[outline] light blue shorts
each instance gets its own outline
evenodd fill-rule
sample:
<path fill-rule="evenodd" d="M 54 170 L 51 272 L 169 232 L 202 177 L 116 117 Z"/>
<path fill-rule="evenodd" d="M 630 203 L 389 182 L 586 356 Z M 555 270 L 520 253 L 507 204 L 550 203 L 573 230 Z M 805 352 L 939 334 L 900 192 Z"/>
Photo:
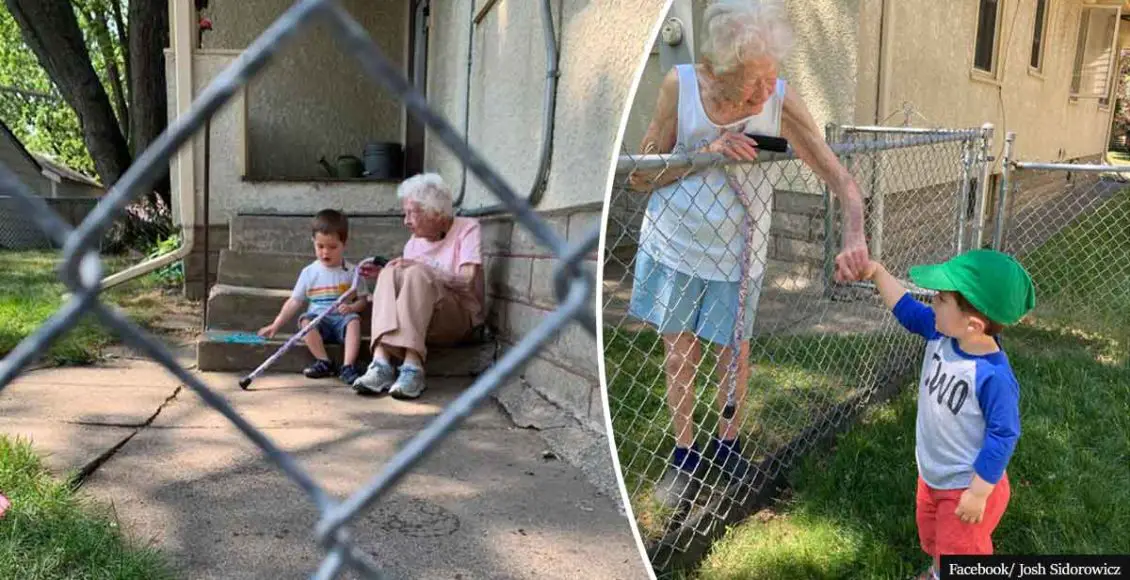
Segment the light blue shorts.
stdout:
<path fill-rule="evenodd" d="M 707 280 L 677 271 L 662 264 L 641 250 L 636 256 L 633 288 L 629 308 L 630 315 L 654 325 L 661 334 L 691 332 L 703 339 L 718 344 L 732 345 L 739 300 L 739 282 Z M 752 332 L 762 281 L 758 279 L 749 282 L 744 321 L 743 340 L 748 340 Z"/>
<path fill-rule="evenodd" d="M 320 321 L 317 329 L 323 340 L 323 344 L 339 344 L 344 345 L 346 341 L 347 326 L 353 320 L 360 320 L 360 316 L 355 313 L 342 314 L 338 313 L 331 313 Z M 300 329 L 306 320 L 312 320 L 317 317 L 317 313 L 306 312 L 298 320 Z"/>

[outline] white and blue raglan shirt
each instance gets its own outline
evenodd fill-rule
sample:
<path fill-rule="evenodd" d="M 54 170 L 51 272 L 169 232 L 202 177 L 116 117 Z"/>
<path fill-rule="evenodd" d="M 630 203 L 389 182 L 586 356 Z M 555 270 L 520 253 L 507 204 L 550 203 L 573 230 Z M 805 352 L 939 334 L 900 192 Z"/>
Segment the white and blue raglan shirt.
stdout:
<path fill-rule="evenodd" d="M 916 430 L 916 457 L 919 473 L 929 487 L 944 490 L 969 488 L 975 473 L 988 483 L 997 484 L 1004 473 L 1020 433 L 1019 406 L 1019 386 L 1003 350 L 986 355 L 974 355 L 962 352 L 956 340 L 936 331 L 934 309 L 915 300 L 907 292 L 893 308 L 894 317 L 909 331 L 927 339 L 919 389 Z"/>

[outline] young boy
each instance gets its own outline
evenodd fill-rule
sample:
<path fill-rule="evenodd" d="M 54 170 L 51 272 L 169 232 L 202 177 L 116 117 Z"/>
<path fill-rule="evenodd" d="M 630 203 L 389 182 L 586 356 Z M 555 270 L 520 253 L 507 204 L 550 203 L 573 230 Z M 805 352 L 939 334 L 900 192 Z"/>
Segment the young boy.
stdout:
<path fill-rule="evenodd" d="M 1011 492 L 1005 471 L 1020 434 L 1019 386 L 997 336 L 1005 325 L 1017 323 L 1035 304 L 1034 288 L 1028 273 L 1010 256 L 991 250 L 970 250 L 942 264 L 911 267 L 909 278 L 921 288 L 937 291 L 930 308 L 914 300 L 904 287 L 879 263 L 872 261 L 864 276 L 875 283 L 885 304 L 906 329 L 927 339 L 919 391 L 916 431 L 916 457 L 919 474 L 916 498 L 916 518 L 921 548 L 934 559 L 929 570 L 918 578 L 938 579 L 941 555 L 976 555 L 992 553 L 991 535 L 1003 515 Z"/>
<path fill-rule="evenodd" d="M 326 209 L 319 212 L 312 222 L 312 236 L 316 260 L 302 270 L 292 293 L 273 322 L 259 331 L 260 335 L 270 338 L 308 303 L 307 311 L 298 319 L 303 328 L 325 310 L 352 286 L 353 266 L 344 262 L 343 256 L 348 236 L 348 219 L 339 211 Z M 360 348 L 361 330 L 360 312 L 366 307 L 368 290 L 362 280 L 354 297 L 337 307 L 337 311 L 329 314 L 321 320 L 316 331 L 309 332 L 304 336 L 305 343 L 316 360 L 302 372 L 308 378 L 324 378 L 334 374 L 334 365 L 329 359 L 324 344 L 344 344 L 344 362 L 337 376 L 350 386 L 362 372 L 355 366 Z"/>

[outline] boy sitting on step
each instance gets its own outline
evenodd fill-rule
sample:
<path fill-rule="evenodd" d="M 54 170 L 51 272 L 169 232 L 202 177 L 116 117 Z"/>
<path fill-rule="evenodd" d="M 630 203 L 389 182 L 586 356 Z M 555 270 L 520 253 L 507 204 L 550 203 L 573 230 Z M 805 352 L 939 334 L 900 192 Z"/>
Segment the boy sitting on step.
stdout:
<path fill-rule="evenodd" d="M 316 260 L 302 270 L 291 294 L 273 322 L 259 330 L 259 335 L 270 338 L 308 303 L 306 310 L 298 320 L 303 328 L 333 304 L 339 297 L 351 288 L 353 277 L 353 266 L 345 262 L 343 256 L 348 236 L 348 220 L 340 211 L 325 209 L 316 214 L 312 226 L 312 237 Z M 320 322 L 317 329 L 306 334 L 303 340 L 316 361 L 302 372 L 308 378 L 322 378 L 335 375 L 335 368 L 326 351 L 325 344 L 343 344 L 345 353 L 343 364 L 337 374 L 348 386 L 361 375 L 355 364 L 360 350 L 361 329 L 360 315 L 367 303 L 368 287 L 361 282 L 353 299 L 338 306 L 336 311 L 325 316 Z"/>

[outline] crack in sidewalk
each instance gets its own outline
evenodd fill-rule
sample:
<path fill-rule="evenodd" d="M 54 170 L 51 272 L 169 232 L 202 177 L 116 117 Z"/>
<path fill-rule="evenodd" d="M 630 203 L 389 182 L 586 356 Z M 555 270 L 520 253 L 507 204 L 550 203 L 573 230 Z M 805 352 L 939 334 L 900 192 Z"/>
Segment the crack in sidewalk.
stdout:
<path fill-rule="evenodd" d="M 85 482 L 91 476 L 104 464 L 108 461 L 134 437 L 143 430 L 150 426 L 166 407 L 177 398 L 180 392 L 184 389 L 184 385 L 178 385 L 175 389 L 143 423 L 123 423 L 88 421 L 68 421 L 68 423 L 89 426 L 116 427 L 121 428 L 133 428 L 133 431 L 112 447 L 84 465 L 68 482 L 69 486 L 72 490 L 78 490 Z"/>

